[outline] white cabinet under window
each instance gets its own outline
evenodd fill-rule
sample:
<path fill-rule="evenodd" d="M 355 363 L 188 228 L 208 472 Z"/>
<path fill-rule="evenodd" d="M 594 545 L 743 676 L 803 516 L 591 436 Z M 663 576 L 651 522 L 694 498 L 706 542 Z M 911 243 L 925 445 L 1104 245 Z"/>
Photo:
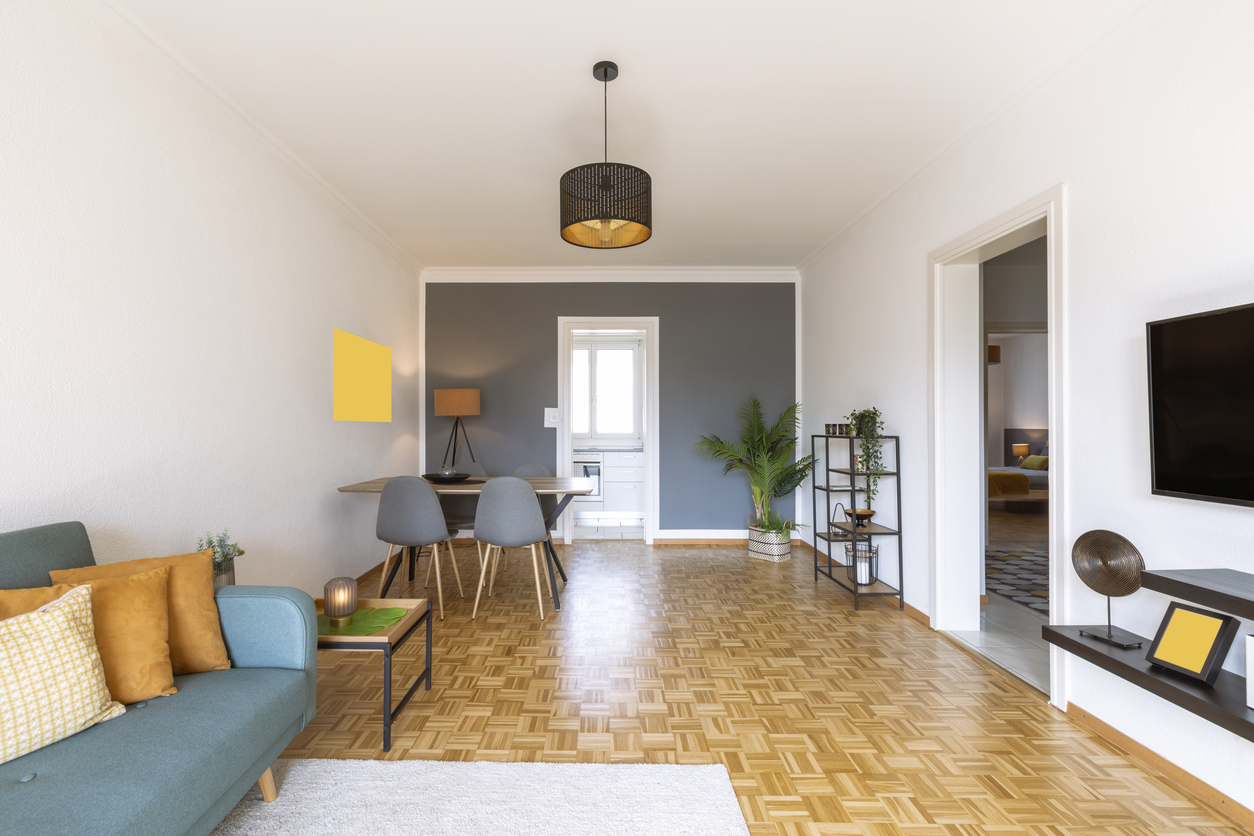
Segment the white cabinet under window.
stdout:
<path fill-rule="evenodd" d="M 617 443 L 642 443 L 643 359 L 640 340 L 617 339 L 613 341 L 577 341 L 573 347 L 571 372 L 572 434 L 576 440 L 612 440 Z"/>

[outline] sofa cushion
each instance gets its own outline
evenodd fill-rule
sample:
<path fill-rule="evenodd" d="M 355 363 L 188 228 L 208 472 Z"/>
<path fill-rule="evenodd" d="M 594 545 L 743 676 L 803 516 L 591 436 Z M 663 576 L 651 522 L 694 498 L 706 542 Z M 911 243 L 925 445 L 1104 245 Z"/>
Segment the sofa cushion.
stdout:
<path fill-rule="evenodd" d="M 4 831 L 35 836 L 70 833 L 115 834 L 130 836 L 166 836 L 185 833 L 289 727 L 300 728 L 307 695 L 304 671 L 268 668 L 236 668 L 176 677 L 177 694 L 128 708 L 127 714 L 0 766 L 0 810 L 4 810 Z M 36 778 L 20 784 L 19 777 L 34 772 Z"/>
<path fill-rule="evenodd" d="M 113 578 L 163 567 L 169 567 L 168 599 L 170 660 L 174 675 L 228 669 L 230 665 L 221 631 L 215 597 L 212 550 L 195 553 L 133 560 L 74 569 L 50 571 L 49 575 L 55 583 L 78 583 L 104 578 Z"/>
<path fill-rule="evenodd" d="M 94 565 L 95 561 L 85 528 L 81 522 L 65 522 L 9 532 L 0 533 L 0 588 L 9 589 L 47 587 L 50 583 L 48 571 Z"/>
<path fill-rule="evenodd" d="M 63 597 L 36 610 L 0 622 L 0 765 L 75 734 L 95 724 L 123 715 L 123 706 L 111 699 L 93 633 L 90 589 L 68 590 Z"/>
<path fill-rule="evenodd" d="M 109 689 L 114 699 L 126 704 L 174 693 L 175 689 L 169 655 L 167 606 L 169 567 L 160 568 L 115 578 L 102 578 L 75 585 L 92 587 L 92 611 L 96 641 Z"/>
<path fill-rule="evenodd" d="M 72 588 L 67 584 L 56 584 L 49 586 L 26 589 L 0 589 L 0 621 L 19 615 L 32 612 L 49 603 L 58 599 Z"/>

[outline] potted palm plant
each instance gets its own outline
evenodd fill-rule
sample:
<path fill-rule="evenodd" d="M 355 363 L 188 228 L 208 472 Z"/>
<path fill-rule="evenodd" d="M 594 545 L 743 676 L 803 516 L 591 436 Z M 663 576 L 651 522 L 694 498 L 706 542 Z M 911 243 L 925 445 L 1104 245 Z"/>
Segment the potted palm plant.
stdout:
<path fill-rule="evenodd" d="M 740 440 L 736 441 L 715 436 L 704 436 L 695 445 L 702 459 L 724 461 L 724 474 L 739 470 L 748 476 L 754 507 L 754 515 L 749 518 L 749 556 L 776 562 L 790 559 L 791 532 L 800 527 L 790 519 L 781 518 L 771 507 L 772 500 L 792 493 L 812 472 L 815 463 L 812 455 L 793 461 L 799 417 L 800 403 L 795 403 L 786 408 L 771 427 L 767 428 L 759 399 L 751 396 L 742 404 L 737 413 L 741 426 Z"/>

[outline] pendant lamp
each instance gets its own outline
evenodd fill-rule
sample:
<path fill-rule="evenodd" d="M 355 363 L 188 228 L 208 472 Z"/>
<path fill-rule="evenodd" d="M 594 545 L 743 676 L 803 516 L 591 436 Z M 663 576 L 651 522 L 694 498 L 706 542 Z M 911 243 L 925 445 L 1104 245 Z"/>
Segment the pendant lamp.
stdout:
<path fill-rule="evenodd" d="M 608 162 L 608 83 L 618 76 L 618 66 L 611 61 L 600 61 L 593 68 L 594 77 L 603 83 L 604 115 L 604 162 L 579 166 L 566 172 L 560 180 L 561 238 L 577 246 L 602 249 L 623 248 L 638 245 L 648 240 L 652 233 L 651 198 L 651 178 L 647 172 L 634 166 Z"/>

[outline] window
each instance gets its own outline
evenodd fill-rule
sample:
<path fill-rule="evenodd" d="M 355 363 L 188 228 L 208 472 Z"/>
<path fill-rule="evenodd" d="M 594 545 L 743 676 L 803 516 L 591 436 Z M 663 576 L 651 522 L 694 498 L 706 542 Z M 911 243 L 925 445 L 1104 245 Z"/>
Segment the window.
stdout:
<path fill-rule="evenodd" d="M 573 350 L 571 390 L 572 402 L 572 432 L 575 437 L 637 440 L 641 439 L 642 373 L 642 352 L 640 339 L 627 341 L 616 335 L 612 341 L 599 341 L 586 337 L 576 339 Z"/>

